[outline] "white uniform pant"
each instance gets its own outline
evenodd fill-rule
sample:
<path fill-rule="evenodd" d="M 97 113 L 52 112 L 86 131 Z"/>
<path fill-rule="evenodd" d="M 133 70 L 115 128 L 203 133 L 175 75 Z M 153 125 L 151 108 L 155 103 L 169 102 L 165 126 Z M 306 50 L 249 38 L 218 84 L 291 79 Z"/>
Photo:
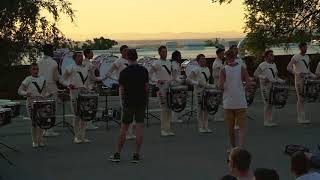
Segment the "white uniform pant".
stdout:
<path fill-rule="evenodd" d="M 86 136 L 86 130 L 87 122 L 81 119 L 77 114 L 77 105 L 76 98 L 78 94 L 78 90 L 72 90 L 70 91 L 71 99 L 71 107 L 72 111 L 74 114 L 73 127 L 74 133 L 74 137 L 83 140 Z"/>
<path fill-rule="evenodd" d="M 297 116 L 298 114 L 297 120 L 299 121 L 303 121 L 307 120 L 305 118 L 305 99 L 301 94 L 303 91 L 303 81 L 304 83 L 303 79 L 299 78 L 296 77 L 295 80 L 295 87 L 297 95 Z"/>
<path fill-rule="evenodd" d="M 273 121 L 273 117 L 272 112 L 273 108 L 272 104 L 269 103 L 270 99 L 270 93 L 272 85 L 271 83 L 265 84 L 265 85 L 261 83 L 260 85 L 262 98 L 264 102 L 264 120 L 265 124 L 267 122 L 271 123 Z"/>
<path fill-rule="evenodd" d="M 199 128 L 207 129 L 208 127 L 208 113 L 206 109 L 202 108 L 203 100 L 202 95 L 203 97 L 203 92 L 204 88 L 196 88 L 195 90 L 196 94 L 197 110 L 198 127 Z"/>
<path fill-rule="evenodd" d="M 171 125 L 172 115 L 171 110 L 168 106 L 167 98 L 168 94 L 168 84 L 165 83 L 165 84 L 158 85 L 159 89 L 158 94 L 160 104 L 161 112 L 161 118 L 160 116 L 161 122 L 161 131 L 167 131 L 167 132 L 171 130 Z"/>
<path fill-rule="evenodd" d="M 42 143 L 44 142 L 43 138 L 42 133 L 43 135 L 43 129 L 42 129 L 36 124 L 37 123 L 33 121 L 31 115 L 31 100 L 29 99 L 27 99 L 26 104 L 27 112 L 29 119 L 30 117 L 31 125 L 31 132 L 32 142 L 37 144 Z"/>

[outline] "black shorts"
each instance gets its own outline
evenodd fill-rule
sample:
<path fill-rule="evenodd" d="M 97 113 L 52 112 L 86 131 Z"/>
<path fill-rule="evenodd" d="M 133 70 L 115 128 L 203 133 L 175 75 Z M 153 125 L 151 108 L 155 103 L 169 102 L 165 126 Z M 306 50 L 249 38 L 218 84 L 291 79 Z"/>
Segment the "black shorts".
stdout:
<path fill-rule="evenodd" d="M 124 107 L 122 113 L 122 123 L 127 124 L 131 124 L 134 119 L 136 123 L 144 123 L 144 121 L 146 106 L 144 105 L 139 105 L 141 106 L 128 107 Z"/>

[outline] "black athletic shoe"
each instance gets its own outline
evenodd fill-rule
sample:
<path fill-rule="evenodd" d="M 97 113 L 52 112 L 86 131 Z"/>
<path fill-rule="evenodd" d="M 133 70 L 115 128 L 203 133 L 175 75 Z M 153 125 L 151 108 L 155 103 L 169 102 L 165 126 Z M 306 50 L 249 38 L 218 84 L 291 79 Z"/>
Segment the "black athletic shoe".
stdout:
<path fill-rule="evenodd" d="M 134 153 L 133 156 L 133 158 L 131 162 L 134 163 L 139 163 L 141 159 L 140 160 L 140 155 L 136 153 Z"/>
<path fill-rule="evenodd" d="M 109 159 L 110 161 L 115 162 L 120 162 L 120 153 L 114 153 L 114 155 L 110 156 Z"/>

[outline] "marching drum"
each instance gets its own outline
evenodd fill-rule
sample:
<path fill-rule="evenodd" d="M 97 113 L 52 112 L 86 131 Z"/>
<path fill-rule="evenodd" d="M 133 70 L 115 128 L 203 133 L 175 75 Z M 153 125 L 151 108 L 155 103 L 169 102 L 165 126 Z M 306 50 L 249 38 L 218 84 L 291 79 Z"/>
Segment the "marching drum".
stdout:
<path fill-rule="evenodd" d="M 195 67 L 199 66 L 196 60 L 188 60 L 184 62 L 183 65 L 184 66 L 186 66 L 185 70 L 186 76 L 189 76 L 194 68 Z M 185 65 L 186 64 L 188 65 Z"/>
<path fill-rule="evenodd" d="M 91 91 L 84 89 L 79 89 L 76 103 L 77 103 L 77 111 L 76 111 L 78 116 L 85 121 L 89 121 L 93 120 L 96 116 L 96 115 L 98 108 L 98 94 L 93 91 Z"/>
<path fill-rule="evenodd" d="M 172 84 L 174 85 L 169 85 L 168 96 L 167 95 L 168 101 L 167 99 L 168 105 L 168 106 L 172 111 L 176 112 L 180 112 L 184 110 L 186 106 L 187 102 L 187 95 L 188 87 L 187 85 L 177 84 Z"/>
<path fill-rule="evenodd" d="M 246 93 L 246 97 L 247 105 L 249 106 L 253 103 L 255 96 L 257 87 L 255 81 L 251 80 L 253 81 L 247 84 L 245 82 L 244 85 L 246 90 L 245 93 Z"/>
<path fill-rule="evenodd" d="M 202 102 L 202 109 L 208 110 L 206 111 L 211 115 L 215 115 L 218 110 L 220 103 L 221 105 L 222 99 L 222 91 L 215 88 L 211 86 L 207 86 L 209 87 L 205 87 L 204 91 L 203 89 Z"/>
<path fill-rule="evenodd" d="M 43 98 L 37 98 L 37 99 L 32 101 L 31 104 L 31 116 L 33 123 L 40 127 L 42 129 L 48 129 L 52 128 L 55 124 L 56 119 L 55 116 L 55 106 L 56 104 L 54 100 L 46 100 Z"/>
<path fill-rule="evenodd" d="M 0 108 L 0 127 L 11 123 L 11 109 L 9 108 Z"/>
<path fill-rule="evenodd" d="M 289 89 L 288 91 L 288 86 L 283 83 L 272 83 L 272 86 L 270 92 L 269 100 L 269 104 L 270 104 L 276 107 L 274 108 L 280 109 L 284 107 L 287 101 L 288 97 Z"/>
<path fill-rule="evenodd" d="M 304 83 L 302 91 L 302 96 L 306 98 L 308 102 L 315 102 L 318 98 L 320 90 L 320 80 L 314 80 L 309 78 L 305 78 L 304 81 Z"/>
<path fill-rule="evenodd" d="M 159 59 L 152 57 L 145 57 L 140 59 L 139 59 L 138 63 L 146 68 L 148 72 L 150 72 L 152 65 L 154 62 L 155 61 Z M 149 96 L 154 97 L 158 96 L 157 95 L 157 91 L 160 89 L 156 86 L 155 78 L 154 75 L 153 77 L 148 77 L 150 78 L 149 85 Z"/>
<path fill-rule="evenodd" d="M 118 57 L 107 54 L 104 54 L 100 55 L 95 58 L 94 58 L 93 62 L 99 71 L 100 75 L 103 76 L 107 74 L 112 66 L 112 65 L 118 58 Z M 118 84 L 118 80 L 117 82 L 118 77 L 116 75 L 112 75 L 112 77 L 110 78 L 108 78 L 103 81 L 102 80 L 103 85 L 107 87 L 112 88 L 113 84 Z"/>
<path fill-rule="evenodd" d="M 19 116 L 20 112 L 20 104 L 19 102 L 15 102 L 10 100 L 0 100 L 0 107 L 5 108 L 10 108 L 11 110 L 11 115 L 13 118 Z"/>

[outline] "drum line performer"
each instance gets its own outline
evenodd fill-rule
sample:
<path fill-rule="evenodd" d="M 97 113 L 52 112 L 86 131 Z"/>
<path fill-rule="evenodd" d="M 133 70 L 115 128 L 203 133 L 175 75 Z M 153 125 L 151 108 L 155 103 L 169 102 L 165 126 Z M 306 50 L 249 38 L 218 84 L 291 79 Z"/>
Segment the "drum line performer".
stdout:
<path fill-rule="evenodd" d="M 168 94 L 168 90 L 170 83 L 171 83 L 177 79 L 179 68 L 176 63 L 172 63 L 169 61 L 167 61 L 167 48 L 164 46 L 160 46 L 158 49 L 158 54 L 159 52 L 160 59 L 156 61 L 153 63 L 149 73 L 149 78 L 154 76 L 155 74 L 155 78 L 158 89 L 159 87 L 158 95 L 160 103 L 161 113 L 161 136 L 165 137 L 166 136 L 174 136 L 175 134 L 171 131 L 172 112 L 168 106 L 168 102 L 167 98 Z"/>
<path fill-rule="evenodd" d="M 270 102 L 270 93 L 272 86 L 273 83 L 285 83 L 285 81 L 279 78 L 278 74 L 278 70 L 276 65 L 274 62 L 274 58 L 273 51 L 271 50 L 267 50 L 264 54 L 264 62 L 260 63 L 260 64 L 254 73 L 254 76 L 260 80 L 260 86 L 262 98 L 264 102 L 264 126 L 267 127 L 273 127 L 278 125 L 273 121 L 272 110 L 273 106 Z"/>
<path fill-rule="evenodd" d="M 127 54 L 128 50 L 128 46 L 126 45 L 122 45 L 120 48 L 121 57 L 117 60 L 114 62 L 113 62 L 111 67 L 107 73 L 108 78 L 115 80 L 118 82 L 120 74 L 120 72 L 128 66 L 128 58 Z M 130 124 L 127 135 L 126 134 L 126 139 L 131 140 L 136 138 L 135 133 L 134 135 L 133 129 L 134 123 L 133 123 L 131 124 Z M 121 100 L 120 98 L 120 103 L 122 106 Z M 113 78 L 115 77 L 116 79 Z M 116 76 L 113 76 L 114 75 Z"/>
<path fill-rule="evenodd" d="M 303 42 L 299 44 L 300 53 L 293 56 L 287 67 L 287 70 L 295 76 L 295 87 L 298 100 L 297 101 L 297 122 L 300 124 L 307 124 L 311 123 L 309 119 L 308 121 L 305 116 L 305 99 L 301 94 L 303 90 L 304 82 L 304 74 L 309 74 L 312 78 L 316 78 L 316 77 L 310 70 L 310 59 L 308 55 L 306 54 L 307 52 L 307 44 Z"/>
<path fill-rule="evenodd" d="M 54 47 L 53 46 L 49 44 L 44 44 L 43 49 L 44 57 L 39 60 L 38 63 L 39 71 L 39 75 L 44 77 L 45 78 L 47 83 L 46 82 L 48 92 L 53 95 L 53 98 L 57 103 L 58 97 L 57 81 L 61 83 L 61 77 L 59 73 L 58 66 L 57 62 L 52 58 L 53 56 Z M 53 136 L 57 136 L 60 134 L 56 132 L 55 132 L 53 128 L 47 130 L 45 130 L 43 135 L 47 137 Z"/>
<path fill-rule="evenodd" d="M 30 66 L 30 76 L 27 76 L 22 82 L 18 90 L 18 94 L 22 96 L 26 96 L 27 97 L 26 104 L 27 113 L 29 117 L 31 120 L 31 127 L 32 147 L 35 148 L 42 147 L 46 146 L 44 140 L 43 135 L 43 131 L 32 118 L 31 114 L 32 106 L 32 102 L 35 98 L 40 97 L 46 97 L 50 96 L 49 92 L 48 91 L 45 78 L 43 76 L 39 76 L 39 68 L 37 63 L 32 63 Z"/>
<path fill-rule="evenodd" d="M 75 64 L 73 64 L 67 67 L 64 74 L 63 75 L 63 79 L 70 79 L 69 84 L 66 84 L 66 80 L 65 82 L 65 86 L 69 87 L 70 91 L 71 103 L 71 108 L 74 114 L 74 127 L 73 125 L 75 135 L 74 138 L 74 143 L 78 144 L 83 142 L 89 144 L 90 140 L 86 138 L 86 128 L 87 122 L 81 119 L 77 114 L 77 98 L 79 91 L 79 89 L 84 88 L 88 90 L 90 90 L 90 85 L 89 80 L 94 81 L 101 81 L 107 78 L 108 77 L 100 78 L 102 77 L 97 77 L 91 72 L 90 74 L 90 66 L 83 64 L 83 53 L 81 52 L 74 52 L 73 57 Z"/>
<path fill-rule="evenodd" d="M 196 66 L 192 69 L 190 74 L 187 79 L 192 85 L 194 85 L 195 90 L 196 94 L 197 109 L 198 129 L 199 133 L 212 133 L 212 129 L 209 129 L 208 118 L 208 112 L 203 106 L 203 95 L 205 88 L 209 83 L 210 72 L 208 67 L 206 65 L 206 60 L 205 55 L 201 54 L 199 54 L 196 58 L 196 60 L 198 64 L 198 66 Z"/>
<path fill-rule="evenodd" d="M 223 64 L 225 49 L 219 48 L 216 50 L 216 54 L 217 56 L 212 65 L 212 75 L 214 80 L 214 84 L 218 86 L 219 82 L 219 80 L 220 72 L 224 65 Z M 215 121 L 224 121 L 223 116 L 223 111 L 218 111 L 216 115 L 215 116 Z"/>

